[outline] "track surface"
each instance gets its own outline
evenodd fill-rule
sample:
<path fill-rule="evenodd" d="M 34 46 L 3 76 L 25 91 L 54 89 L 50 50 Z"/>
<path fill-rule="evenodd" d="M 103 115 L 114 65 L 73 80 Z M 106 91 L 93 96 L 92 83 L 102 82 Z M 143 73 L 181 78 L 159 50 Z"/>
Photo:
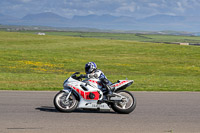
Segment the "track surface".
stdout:
<path fill-rule="evenodd" d="M 0 133 L 173 133 L 194 133 L 192 132 L 200 133 L 200 92 L 133 92 L 137 100 L 137 105 L 135 110 L 130 114 L 126 115 L 118 114 L 112 111 L 110 112 L 84 111 L 78 110 L 72 113 L 61 113 L 56 111 L 53 105 L 52 101 L 54 96 L 57 92 L 13 91 L 0 91 Z"/>

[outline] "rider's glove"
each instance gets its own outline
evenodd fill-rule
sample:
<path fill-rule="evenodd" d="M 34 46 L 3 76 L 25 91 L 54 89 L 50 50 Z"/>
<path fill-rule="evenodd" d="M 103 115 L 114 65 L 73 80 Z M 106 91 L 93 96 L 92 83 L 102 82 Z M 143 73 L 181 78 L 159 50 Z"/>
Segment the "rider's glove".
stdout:
<path fill-rule="evenodd" d="M 88 73 L 87 78 L 96 78 L 97 80 L 98 76 L 97 74 L 89 74 Z"/>

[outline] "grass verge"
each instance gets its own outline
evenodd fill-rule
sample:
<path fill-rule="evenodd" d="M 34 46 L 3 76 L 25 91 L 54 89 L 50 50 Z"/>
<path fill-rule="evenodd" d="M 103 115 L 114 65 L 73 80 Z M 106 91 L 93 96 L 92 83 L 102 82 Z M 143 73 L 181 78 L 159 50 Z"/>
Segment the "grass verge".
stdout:
<path fill-rule="evenodd" d="M 33 35 L 31 34 L 6 32 L 0 32 L 0 89 L 7 90 L 57 90 L 62 88 L 62 82 L 74 72 L 79 71 L 84 73 L 84 67 L 85 63 L 92 61 L 96 62 L 98 66 L 112 82 L 114 82 L 119 79 L 124 79 L 126 78 L 135 80 L 135 83 L 127 90 L 148 91 L 200 91 L 200 47 L 196 46 L 185 46 L 156 43 L 151 43 L 122 40 L 114 40 L 91 38 L 72 37 L 48 35 L 44 36 Z"/>

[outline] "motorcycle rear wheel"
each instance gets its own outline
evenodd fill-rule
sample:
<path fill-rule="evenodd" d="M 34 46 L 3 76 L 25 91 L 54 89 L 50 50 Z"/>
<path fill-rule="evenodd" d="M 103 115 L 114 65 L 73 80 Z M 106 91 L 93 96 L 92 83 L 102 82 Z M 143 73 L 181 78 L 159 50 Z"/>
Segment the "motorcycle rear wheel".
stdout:
<path fill-rule="evenodd" d="M 74 111 L 77 107 L 78 105 L 78 101 L 72 92 L 68 99 L 66 99 L 68 95 L 69 94 L 63 91 L 60 91 L 59 94 L 58 92 L 54 98 L 54 105 L 57 110 L 61 112 L 70 112 Z"/>
<path fill-rule="evenodd" d="M 128 114 L 132 112 L 136 107 L 136 100 L 133 94 L 125 90 L 121 90 L 114 93 L 117 93 L 127 98 L 123 101 L 121 102 L 116 102 L 111 105 L 112 109 L 116 112 L 123 114 Z"/>

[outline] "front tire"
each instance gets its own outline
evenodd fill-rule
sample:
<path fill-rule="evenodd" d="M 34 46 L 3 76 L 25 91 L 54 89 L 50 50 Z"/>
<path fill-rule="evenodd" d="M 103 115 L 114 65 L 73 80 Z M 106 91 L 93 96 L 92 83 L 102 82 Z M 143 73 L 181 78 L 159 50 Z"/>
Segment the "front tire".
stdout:
<path fill-rule="evenodd" d="M 121 90 L 114 93 L 117 93 L 127 98 L 123 100 L 125 101 L 117 102 L 113 103 L 111 106 L 114 111 L 120 113 L 124 114 L 128 114 L 132 112 L 136 107 L 136 100 L 133 94 L 129 92 L 124 90 Z"/>
<path fill-rule="evenodd" d="M 54 98 L 54 105 L 57 110 L 61 112 L 70 112 L 74 111 L 77 107 L 78 105 L 78 101 L 72 92 L 68 99 L 66 99 L 68 95 L 69 94 L 63 91 L 60 91 L 59 94 L 58 92 Z"/>

